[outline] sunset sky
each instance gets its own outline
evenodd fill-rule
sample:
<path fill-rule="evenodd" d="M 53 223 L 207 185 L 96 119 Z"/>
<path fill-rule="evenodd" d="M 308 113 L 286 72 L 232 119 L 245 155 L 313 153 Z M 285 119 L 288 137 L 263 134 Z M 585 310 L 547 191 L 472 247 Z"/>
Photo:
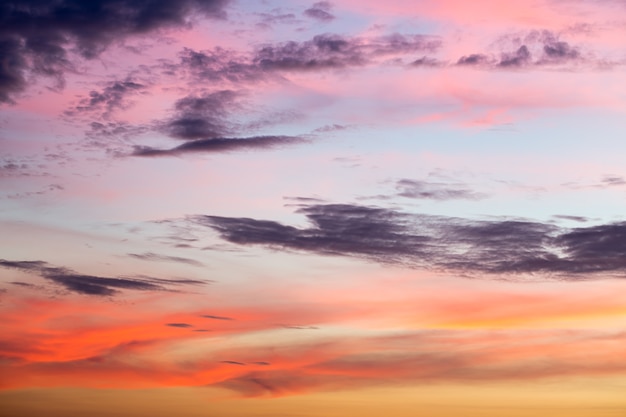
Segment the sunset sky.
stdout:
<path fill-rule="evenodd" d="M 617 417 L 626 415 L 626 5 L 623 0 L 339 0 L 319 2 L 292 0 L 3 0 L 0 11 L 0 416 L 183 417 L 537 417 Z"/>

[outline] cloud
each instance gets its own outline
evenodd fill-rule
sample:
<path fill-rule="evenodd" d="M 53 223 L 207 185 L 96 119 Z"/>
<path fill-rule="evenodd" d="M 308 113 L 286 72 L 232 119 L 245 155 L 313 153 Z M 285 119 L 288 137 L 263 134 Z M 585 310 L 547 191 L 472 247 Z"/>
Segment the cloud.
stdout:
<path fill-rule="evenodd" d="M 171 156 L 189 153 L 220 153 L 241 150 L 252 150 L 269 149 L 289 145 L 306 143 L 307 142 L 304 138 L 289 136 L 255 136 L 257 137 L 237 138 L 220 138 L 202 139 L 191 141 L 170 149 L 159 149 L 146 146 L 136 146 L 132 154 L 134 156 L 153 157 L 160 156 Z"/>
<path fill-rule="evenodd" d="M 625 369 L 619 359 L 623 353 L 618 345 L 624 338 L 624 334 L 619 332 L 563 331 L 521 331 L 517 332 L 497 331 L 426 331 L 401 333 L 389 336 L 365 337 L 343 346 L 338 340 L 328 341 L 323 345 L 289 346 L 281 350 L 281 356 L 275 355 L 272 363 L 281 364 L 279 369 L 254 370 L 242 369 L 242 373 L 214 384 L 237 392 L 246 397 L 291 395 L 309 392 L 381 386 L 395 386 L 410 383 L 429 384 L 435 382 L 478 383 L 482 381 L 506 381 L 537 380 L 553 377 L 618 374 Z M 309 352 L 314 348 L 321 353 L 315 356 Z M 589 355 L 596 348 L 603 354 Z M 292 361 L 293 356 L 299 358 L 298 362 Z M 607 350 L 607 341 L 613 342 Z"/>
<path fill-rule="evenodd" d="M 173 262 L 182 263 L 195 266 L 204 266 L 204 264 L 198 261 L 193 259 L 174 256 L 163 255 L 150 252 L 139 254 L 131 253 L 127 255 L 129 256 L 138 259 L 149 261 L 156 261 Z"/>
<path fill-rule="evenodd" d="M 319 329 L 318 327 L 314 326 L 310 326 L 292 325 L 282 325 L 280 326 L 286 329 L 303 330 L 315 330 Z"/>
<path fill-rule="evenodd" d="M 396 184 L 398 191 L 398 196 L 417 199 L 428 199 L 441 201 L 446 200 L 460 199 L 477 200 L 485 197 L 485 195 L 480 193 L 475 192 L 461 185 L 454 184 L 436 183 L 425 181 L 406 179 L 399 179 Z"/>
<path fill-rule="evenodd" d="M 513 67 L 521 67 L 527 65 L 531 60 L 531 55 L 527 46 L 522 44 L 516 51 L 503 53 L 502 54 L 500 61 L 497 65 L 500 67 L 510 68 Z"/>
<path fill-rule="evenodd" d="M 555 215 L 551 217 L 553 217 L 557 219 L 560 219 L 573 221 L 583 223 L 588 221 L 589 219 L 588 218 L 583 216 L 563 215 Z"/>
<path fill-rule="evenodd" d="M 298 22 L 294 13 L 281 13 L 276 9 L 269 13 L 255 13 L 262 19 L 260 23 L 256 26 L 265 29 L 269 28 L 275 24 L 290 24 Z"/>
<path fill-rule="evenodd" d="M 233 91 L 227 90 L 223 90 L 198 96 L 188 96 L 178 100 L 175 104 L 175 116 L 161 127 L 162 131 L 174 138 L 186 140 L 216 138 L 230 133 L 233 130 L 228 125 L 225 120 L 228 111 L 234 107 L 234 101 L 238 94 Z"/>
<path fill-rule="evenodd" d="M 188 48 L 184 48 L 180 55 L 180 64 L 174 68 L 179 68 L 189 73 L 194 79 L 198 80 L 218 82 L 219 81 L 229 81 L 234 83 L 251 82 L 261 80 L 265 75 L 258 67 L 249 62 L 243 57 L 232 51 L 226 50 L 219 47 L 209 51 L 198 51 Z"/>
<path fill-rule="evenodd" d="M 119 294 L 120 290 L 155 291 L 167 291 L 168 289 L 163 285 L 194 285 L 205 284 L 205 281 L 189 280 L 172 280 L 147 277 L 137 277 L 133 278 L 121 277 L 114 278 L 89 275 L 82 274 L 78 274 L 67 268 L 50 266 L 47 262 L 41 261 L 11 261 L 0 259 L 0 267 L 20 270 L 36 274 L 52 282 L 61 286 L 71 292 L 87 295 L 104 296 L 111 296 Z"/>
<path fill-rule="evenodd" d="M 481 53 L 475 53 L 462 56 L 457 60 L 456 65 L 463 66 L 477 66 L 491 68 L 510 69 L 527 68 L 540 65 L 569 65 L 583 62 L 584 58 L 578 48 L 571 46 L 568 42 L 560 40 L 558 35 L 548 30 L 539 31 L 534 30 L 521 35 L 515 34 L 504 36 L 496 42 L 502 50 L 497 55 Z"/>
<path fill-rule="evenodd" d="M 234 319 L 230 317 L 211 315 L 201 315 L 201 317 L 216 320 L 229 321 L 234 320 Z"/>
<path fill-rule="evenodd" d="M 193 325 L 186 323 L 167 323 L 166 326 L 180 328 L 189 328 L 193 327 Z"/>
<path fill-rule="evenodd" d="M 64 112 L 68 116 L 73 116 L 83 113 L 100 113 L 100 118 L 108 119 L 115 110 L 128 108 L 128 104 L 125 102 L 125 98 L 129 95 L 135 94 L 144 90 L 146 86 L 128 79 L 124 81 L 115 81 L 110 83 L 100 91 L 91 91 L 88 98 L 81 99 L 78 105 Z"/>
<path fill-rule="evenodd" d="M 312 7 L 305 10 L 303 14 L 308 17 L 312 18 L 321 22 L 328 22 L 334 20 L 335 16 L 330 13 L 331 6 L 330 2 L 324 1 L 314 3 Z"/>
<path fill-rule="evenodd" d="M 303 42 L 292 41 L 280 44 L 266 45 L 260 48 L 255 55 L 253 61 L 262 69 L 268 71 L 304 71 L 332 69 L 367 65 L 378 57 L 399 54 L 406 54 L 425 51 L 430 52 L 436 51 L 441 44 L 440 40 L 434 37 L 422 35 L 407 35 L 395 34 L 374 38 L 354 38 L 333 34 L 316 35 L 312 40 Z"/>
<path fill-rule="evenodd" d="M 229 360 L 225 360 L 223 361 L 219 361 L 222 363 L 234 365 L 243 366 L 247 365 L 245 363 Z"/>
<path fill-rule="evenodd" d="M 606 176 L 606 177 L 602 179 L 602 183 L 606 186 L 619 186 L 626 185 L 626 179 L 620 176 Z"/>
<path fill-rule="evenodd" d="M 129 279 L 123 278 L 113 278 L 67 273 L 46 273 L 43 277 L 56 283 L 61 285 L 70 291 L 82 294 L 90 295 L 107 296 L 117 295 L 119 289 L 126 289 L 146 291 L 165 290 L 161 286 L 142 280 Z"/>
<path fill-rule="evenodd" d="M 14 96 L 27 88 L 29 74 L 55 78 L 57 88 L 63 86 L 63 73 L 76 68 L 72 61 L 74 52 L 84 59 L 95 59 L 112 44 L 135 35 L 141 35 L 168 28 L 188 26 L 191 17 L 198 15 L 214 18 L 223 18 L 227 0 L 182 0 L 174 2 L 163 0 L 146 1 L 140 0 L 95 0 L 87 2 L 60 0 L 45 2 L 37 0 L 7 0 L 0 3 L 0 20 L 2 24 L 0 31 L 0 75 L 0 102 L 14 103 Z"/>
<path fill-rule="evenodd" d="M 492 63 L 492 59 L 484 54 L 472 54 L 465 56 L 463 56 L 457 61 L 457 65 L 484 65 Z"/>
<path fill-rule="evenodd" d="M 175 115 L 164 123 L 157 123 L 156 129 L 175 139 L 182 139 L 184 143 L 169 149 L 156 148 L 149 146 L 135 146 L 131 156 L 153 157 L 158 156 L 170 156 L 188 153 L 216 153 L 240 150 L 253 150 L 274 148 L 288 145 L 299 144 L 307 142 L 304 138 L 292 136 L 275 136 L 229 137 L 225 136 L 243 128 L 227 121 L 230 111 L 237 107 L 236 99 L 240 94 L 230 90 L 223 90 L 199 95 L 191 95 L 178 100 L 175 105 Z M 254 125 L 247 126 L 247 128 L 259 127 L 270 122 L 263 123 L 259 122 Z"/>
<path fill-rule="evenodd" d="M 217 231 L 224 240 L 241 245 L 261 245 L 277 249 L 286 249 L 320 254 L 358 257 L 378 262 L 404 265 L 410 267 L 457 271 L 466 274 L 490 274 L 514 279 L 521 274 L 537 274 L 546 279 L 587 279 L 599 274 L 626 275 L 626 222 L 571 229 L 560 228 L 552 224 L 516 219 L 476 220 L 451 217 L 404 213 L 390 209 L 346 204 L 315 204 L 302 207 L 296 211 L 305 215 L 311 224 L 309 228 L 299 228 L 267 220 L 213 216 L 193 216 L 192 220 Z"/>
<path fill-rule="evenodd" d="M 441 45 L 441 40 L 435 36 L 417 35 L 395 34 L 376 37 L 351 37 L 334 34 L 323 34 L 302 42 L 291 41 L 282 43 L 264 44 L 248 56 L 218 47 L 211 50 L 201 51 L 186 48 L 181 52 L 179 64 L 167 64 L 167 71 L 174 73 L 181 71 L 196 80 L 219 82 L 227 81 L 232 83 L 255 82 L 267 79 L 276 73 L 291 71 L 312 71 L 361 66 L 373 63 L 377 58 L 386 56 L 411 54 L 419 52 L 435 52 Z M 430 58 L 425 56 L 421 58 L 423 65 L 436 63 Z"/>
<path fill-rule="evenodd" d="M 24 287 L 36 287 L 32 284 L 18 281 L 13 281 L 9 283 L 11 284 Z"/>

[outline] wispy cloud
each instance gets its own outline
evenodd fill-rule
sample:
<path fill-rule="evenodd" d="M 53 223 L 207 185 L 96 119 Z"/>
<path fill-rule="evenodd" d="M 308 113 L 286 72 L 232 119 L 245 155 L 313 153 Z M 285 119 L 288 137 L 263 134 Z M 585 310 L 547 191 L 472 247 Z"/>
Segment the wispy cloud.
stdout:
<path fill-rule="evenodd" d="M 108 83 L 101 91 L 92 90 L 89 94 L 89 98 L 82 98 L 77 105 L 64 113 L 68 116 L 76 116 L 80 114 L 86 114 L 107 120 L 115 110 L 122 110 L 128 107 L 126 100 L 127 96 L 139 93 L 145 90 L 146 86 L 140 83 L 128 79 L 124 81 L 116 81 Z"/>
<path fill-rule="evenodd" d="M 322 22 L 326 22 L 334 20 L 335 16 L 330 13 L 332 6 L 331 2 L 324 1 L 314 3 L 310 8 L 309 8 L 304 11 L 304 15 L 308 17 L 316 20 Z"/>
<path fill-rule="evenodd" d="M 406 35 L 396 34 L 375 38 L 359 39 L 333 34 L 316 35 L 312 40 L 303 42 L 290 41 L 282 44 L 266 45 L 258 50 L 254 58 L 254 63 L 264 70 L 293 71 L 308 71 L 350 67 L 366 65 L 378 57 L 419 52 L 435 52 L 440 46 L 441 42 L 438 38 L 424 35 Z"/>
<path fill-rule="evenodd" d="M 233 318 L 224 316 L 210 315 L 202 315 L 201 317 L 210 319 L 214 320 L 229 321 L 234 320 Z"/>
<path fill-rule="evenodd" d="M 165 133 L 174 138 L 186 140 L 204 139 L 221 137 L 233 132 L 226 121 L 226 117 L 228 110 L 234 106 L 234 101 L 237 95 L 234 91 L 224 90 L 197 96 L 188 96 L 178 100 L 174 106 L 176 113 L 174 117 L 166 122 L 161 128 Z"/>
<path fill-rule="evenodd" d="M 366 338 L 357 341 L 362 349 L 356 350 L 349 344 L 342 345 L 338 340 L 315 347 L 326 352 L 318 356 L 309 355 L 306 365 L 293 363 L 290 358 L 306 355 L 314 346 L 294 346 L 279 357 L 275 354 L 272 364 L 278 362 L 280 367 L 250 371 L 242 369 L 243 373 L 216 384 L 235 391 L 246 397 L 265 396 L 276 397 L 325 390 L 332 390 L 374 386 L 394 386 L 418 382 L 424 383 L 443 382 L 474 382 L 532 380 L 561 376 L 585 375 L 589 373 L 609 375 L 622 373 L 625 366 L 615 366 L 615 360 L 620 354 L 620 348 L 604 350 L 609 356 L 592 356 L 586 361 L 580 361 L 580 349 L 591 349 L 609 341 L 616 342 L 624 338 L 624 333 L 572 332 L 552 332 L 526 331 L 523 340 L 505 331 L 494 332 L 427 331 Z M 559 341 L 568 340 L 567 348 L 559 347 Z M 548 353 L 552 359 L 558 357 L 558 361 L 545 358 Z M 405 349 L 408 343 L 413 347 L 409 350 Z"/>

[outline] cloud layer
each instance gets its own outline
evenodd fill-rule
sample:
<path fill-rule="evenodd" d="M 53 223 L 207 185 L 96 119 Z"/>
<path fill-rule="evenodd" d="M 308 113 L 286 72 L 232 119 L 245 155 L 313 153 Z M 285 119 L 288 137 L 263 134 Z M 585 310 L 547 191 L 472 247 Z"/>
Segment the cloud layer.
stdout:
<path fill-rule="evenodd" d="M 403 213 L 391 209 L 345 204 L 306 205 L 297 211 L 306 216 L 312 227 L 302 229 L 268 220 L 211 216 L 194 216 L 197 223 L 213 228 L 227 241 L 242 245 L 257 245 L 330 255 L 355 256 L 385 263 L 394 263 L 412 267 L 446 269 L 467 273 L 481 273 L 510 275 L 525 274 L 540 274 L 557 279 L 586 279 L 592 274 L 617 274 L 622 277 L 626 271 L 626 224 L 621 222 L 583 228 L 563 229 L 552 224 L 516 219 L 490 220 L 473 220 L 450 217 Z"/>

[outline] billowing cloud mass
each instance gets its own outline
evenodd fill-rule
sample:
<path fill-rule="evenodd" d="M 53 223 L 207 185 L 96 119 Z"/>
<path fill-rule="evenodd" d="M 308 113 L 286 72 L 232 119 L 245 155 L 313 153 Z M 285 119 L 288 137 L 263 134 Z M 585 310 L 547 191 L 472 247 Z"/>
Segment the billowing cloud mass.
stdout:
<path fill-rule="evenodd" d="M 145 34 L 162 29 L 185 26 L 193 14 L 199 13 L 205 16 L 217 18 L 224 16 L 224 7 L 227 2 L 223 0 L 184 0 L 173 3 L 168 1 L 131 1 L 125 0 L 80 2 L 68 0 L 45 2 L 34 0 L 20 1 L 4 1 L 0 7 L 0 20 L 2 24 L 0 31 L 0 42 L 3 46 L 2 66 L 0 76 L 0 101 L 13 101 L 12 96 L 25 88 L 27 84 L 26 73 L 56 78 L 57 85 L 63 85 L 64 72 L 77 70 L 70 55 L 75 51 L 84 59 L 95 59 L 110 45 L 134 35 Z"/>
<path fill-rule="evenodd" d="M 511 274 L 532 273 L 556 274 L 559 279 L 585 279 L 580 274 L 616 272 L 622 276 L 626 271 L 626 264 L 622 259 L 626 253 L 626 224 L 622 222 L 581 228 L 567 229 L 559 228 L 552 224 L 515 219 L 489 220 L 473 220 L 458 218 L 404 213 L 388 209 L 344 204 L 307 205 L 297 211 L 306 216 L 311 228 L 298 228 L 273 221 L 213 216 L 195 216 L 195 221 L 218 231 L 223 238 L 233 243 L 247 245 L 254 244 L 331 255 L 357 256 L 385 263 L 396 263 L 412 267 L 455 269 L 473 273 Z"/>
<path fill-rule="evenodd" d="M 624 212 L 626 104 L 626 7 L 622 0 L 416 0 L 262 0 L 3 0 L 0 9 L 0 417 L 133 417 L 262 416 L 334 417 L 415 416 L 614 417 L 625 413 L 626 216 Z"/>

